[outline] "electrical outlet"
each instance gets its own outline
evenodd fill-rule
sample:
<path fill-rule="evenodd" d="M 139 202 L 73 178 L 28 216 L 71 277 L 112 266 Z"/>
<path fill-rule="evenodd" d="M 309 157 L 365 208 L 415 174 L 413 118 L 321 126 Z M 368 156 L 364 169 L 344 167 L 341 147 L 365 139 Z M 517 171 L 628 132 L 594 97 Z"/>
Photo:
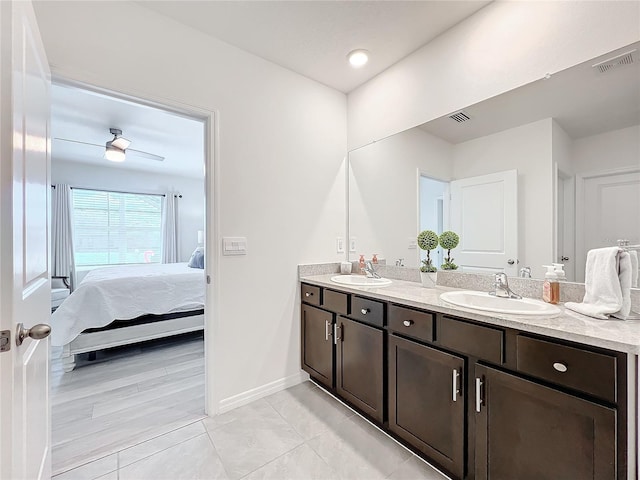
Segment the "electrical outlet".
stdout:
<path fill-rule="evenodd" d="M 357 250 L 357 248 L 356 237 L 350 237 L 349 244 L 349 250 L 351 253 L 355 253 Z"/>
<path fill-rule="evenodd" d="M 336 252 L 339 253 L 345 253 L 344 238 L 342 237 L 337 237 L 336 240 Z"/>

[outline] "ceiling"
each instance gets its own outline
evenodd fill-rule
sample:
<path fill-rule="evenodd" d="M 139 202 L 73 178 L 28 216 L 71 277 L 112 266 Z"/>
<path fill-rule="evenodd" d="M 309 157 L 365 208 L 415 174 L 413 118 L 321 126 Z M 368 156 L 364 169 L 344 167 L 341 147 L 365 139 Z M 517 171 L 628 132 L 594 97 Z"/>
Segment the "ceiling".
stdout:
<path fill-rule="evenodd" d="M 546 79 L 542 79 L 463 109 L 471 119 L 460 123 L 445 116 L 422 125 L 421 129 L 455 144 L 495 133 L 546 118 L 554 118 L 571 138 L 575 139 L 624 128 L 640 124 L 640 41 L 557 73 Z M 631 56 L 633 63 L 626 63 L 610 69 L 603 73 L 594 65 L 634 50 Z"/>
<path fill-rule="evenodd" d="M 61 160 L 190 177 L 203 179 L 204 163 L 204 122 L 169 112 L 69 86 L 53 84 L 52 89 L 52 110 L 51 114 L 52 144 L 52 157 L 54 168 L 56 160 Z M 104 159 L 105 143 L 114 138 L 109 132 L 110 127 L 121 129 L 125 138 L 131 140 L 130 148 L 147 152 L 165 157 L 164 161 L 141 158 L 129 152 L 124 163 L 114 163 Z M 65 141 L 60 139 L 96 144 L 94 146 Z"/>
<path fill-rule="evenodd" d="M 488 0 L 444 1 L 251 1 L 154 1 L 137 1 L 140 5 L 312 79 L 346 93 L 364 83 L 488 4 Z M 370 53 L 370 63 L 356 70 L 347 63 L 347 54 L 354 49 L 367 49 Z"/>
<path fill-rule="evenodd" d="M 258 1 L 234 0 L 230 1 L 141 1 L 137 4 L 336 89 L 346 93 L 365 82 L 488 4 L 490 1 Z M 203 123 L 164 111 L 65 85 L 54 85 L 52 91 L 52 161 L 62 160 L 199 178 L 203 176 L 204 152 Z M 111 163 L 103 158 L 105 142 L 112 139 L 109 128 L 121 129 L 124 137 L 132 141 L 130 148 L 166 157 L 163 162 L 136 157 L 129 152 L 124 163 Z M 353 69 L 345 56 L 354 49 L 367 49 L 370 53 L 370 63 L 359 69 Z M 60 140 L 90 143 L 94 146 Z"/>

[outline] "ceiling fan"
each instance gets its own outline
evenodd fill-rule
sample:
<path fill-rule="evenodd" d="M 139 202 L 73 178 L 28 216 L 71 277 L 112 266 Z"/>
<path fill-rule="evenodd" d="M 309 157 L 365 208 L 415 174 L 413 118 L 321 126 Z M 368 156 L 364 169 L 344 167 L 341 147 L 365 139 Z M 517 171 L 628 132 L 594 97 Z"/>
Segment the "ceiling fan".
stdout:
<path fill-rule="evenodd" d="M 142 151 L 129 148 L 129 146 L 132 142 L 122 136 L 122 130 L 115 128 L 110 128 L 109 131 L 114 136 L 112 140 L 107 141 L 104 147 L 102 145 L 70 139 L 60 138 L 54 138 L 57 140 L 73 143 L 88 145 L 96 147 L 104 148 L 104 158 L 114 162 L 123 162 L 125 159 L 127 154 L 138 157 L 159 161 L 164 161 L 165 157 L 147 152 Z"/>

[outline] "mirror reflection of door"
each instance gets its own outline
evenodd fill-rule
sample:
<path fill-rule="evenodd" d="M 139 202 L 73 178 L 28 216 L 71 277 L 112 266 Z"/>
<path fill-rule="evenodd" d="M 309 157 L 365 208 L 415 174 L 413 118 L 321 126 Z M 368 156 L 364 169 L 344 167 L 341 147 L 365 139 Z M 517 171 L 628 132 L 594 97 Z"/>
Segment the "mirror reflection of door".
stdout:
<path fill-rule="evenodd" d="M 454 261 L 462 272 L 475 273 L 492 273 L 503 272 L 510 276 L 518 275 L 518 212 L 517 173 L 516 169 L 457 180 L 450 182 L 451 194 L 450 219 L 451 229 L 460 236 L 460 242 L 454 253 Z"/>
<path fill-rule="evenodd" d="M 419 231 L 427 230 L 431 230 L 435 232 L 439 235 L 448 228 L 448 205 L 449 187 L 447 182 L 432 178 L 420 173 L 419 184 Z M 443 252 L 440 246 L 436 250 L 431 252 L 432 264 L 439 269 L 443 261 Z M 426 251 L 419 250 L 420 261 L 426 257 Z"/>
<path fill-rule="evenodd" d="M 564 268 L 567 281 L 575 281 L 575 223 L 573 220 L 575 217 L 575 181 L 573 176 L 558 170 L 557 176 L 557 246 L 556 263 L 564 264 Z"/>
<path fill-rule="evenodd" d="M 632 244 L 640 244 L 640 171 L 635 171 L 613 171 L 608 173 L 604 172 L 598 174 L 581 176 L 577 205 L 580 209 L 577 219 L 577 249 L 579 254 L 586 256 L 586 252 L 591 249 L 617 245 L 617 240 L 626 239 Z M 577 267 L 577 281 L 584 282 L 585 265 L 580 263 Z"/>

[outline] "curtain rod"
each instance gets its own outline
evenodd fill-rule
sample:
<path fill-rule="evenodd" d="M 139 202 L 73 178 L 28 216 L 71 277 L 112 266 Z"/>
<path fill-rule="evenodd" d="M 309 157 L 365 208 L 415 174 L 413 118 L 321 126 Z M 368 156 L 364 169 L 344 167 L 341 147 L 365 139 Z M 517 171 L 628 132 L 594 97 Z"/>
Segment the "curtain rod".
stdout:
<path fill-rule="evenodd" d="M 161 196 L 165 198 L 166 194 L 148 193 L 124 191 L 115 190 L 99 189 L 94 188 L 74 187 L 70 187 L 70 189 L 88 190 L 95 191 L 111 193 L 133 194 L 138 195 Z M 183 198 L 182 194 L 175 194 L 172 196 L 179 198 Z M 55 189 L 57 185 L 51 185 L 51 187 Z"/>

